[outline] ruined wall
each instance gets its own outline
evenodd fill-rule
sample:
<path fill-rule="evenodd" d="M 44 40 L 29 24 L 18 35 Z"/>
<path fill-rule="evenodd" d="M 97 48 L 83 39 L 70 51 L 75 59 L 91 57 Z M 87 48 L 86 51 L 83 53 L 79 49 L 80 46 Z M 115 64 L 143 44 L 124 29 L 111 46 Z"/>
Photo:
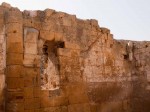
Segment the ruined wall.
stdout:
<path fill-rule="evenodd" d="M 0 111 L 3 110 L 4 110 L 4 106 L 5 106 L 4 102 L 5 98 L 4 96 L 5 92 L 5 75 L 6 61 L 6 42 L 5 31 L 4 18 L 3 14 L 3 10 L 0 10 Z"/>
<path fill-rule="evenodd" d="M 99 27 L 99 26 L 96 20 L 83 20 L 77 19 L 75 15 L 69 15 L 65 13 L 47 9 L 43 11 L 26 11 L 22 12 L 18 9 L 14 8 L 7 4 L 3 3 L 0 7 L 0 38 L 2 41 L 0 45 L 2 45 L 1 56 L 2 63 L 0 69 L 2 69 L 0 87 L 0 101 L 1 111 L 4 112 L 4 107 L 6 112 L 149 112 L 150 99 L 149 95 L 150 87 L 149 83 L 150 79 L 150 42 L 139 42 L 120 40 L 115 40 L 109 29 Z M 5 90 L 5 96 L 3 93 Z"/>

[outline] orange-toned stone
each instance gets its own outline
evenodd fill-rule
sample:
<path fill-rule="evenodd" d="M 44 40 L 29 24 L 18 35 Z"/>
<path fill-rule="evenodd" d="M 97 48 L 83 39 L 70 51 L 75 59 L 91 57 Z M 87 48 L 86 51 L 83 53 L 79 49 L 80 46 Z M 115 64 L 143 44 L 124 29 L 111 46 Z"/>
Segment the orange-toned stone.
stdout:
<path fill-rule="evenodd" d="M 40 31 L 40 38 L 43 39 L 51 41 L 55 39 L 55 33 L 51 31 Z"/>
<path fill-rule="evenodd" d="M 9 65 L 22 65 L 23 63 L 23 54 L 15 53 L 8 53 L 6 57 L 6 61 L 7 59 L 6 64 Z"/>
<path fill-rule="evenodd" d="M 24 75 L 23 70 L 23 66 L 19 65 L 11 65 L 7 67 L 6 71 L 7 75 L 6 73 L 7 77 L 23 77 L 23 73 Z"/>
<path fill-rule="evenodd" d="M 24 106 L 25 104 L 24 108 L 25 106 L 25 110 L 36 109 L 40 108 L 40 99 L 38 98 L 33 98 L 31 99 L 25 99 Z"/>
<path fill-rule="evenodd" d="M 34 97 L 33 94 L 33 89 L 35 88 L 31 87 L 25 87 L 24 90 L 24 97 L 25 99 L 29 98 L 29 99 Z"/>
<path fill-rule="evenodd" d="M 10 89 L 23 89 L 24 87 L 24 83 L 23 78 L 7 78 L 6 84 L 7 82 L 7 88 Z"/>

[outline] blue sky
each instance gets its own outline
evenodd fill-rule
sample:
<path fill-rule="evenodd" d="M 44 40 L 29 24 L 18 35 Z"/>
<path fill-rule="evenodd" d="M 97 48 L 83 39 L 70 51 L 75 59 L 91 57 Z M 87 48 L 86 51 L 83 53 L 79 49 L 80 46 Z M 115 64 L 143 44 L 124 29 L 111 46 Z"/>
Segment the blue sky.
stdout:
<path fill-rule="evenodd" d="M 99 25 L 102 27 L 106 27 L 110 29 L 112 34 L 114 34 L 114 38 L 118 39 L 139 40 L 150 40 L 150 0 L 0 0 L 0 5 L 3 1 L 4 2 L 10 3 L 12 6 L 17 7 L 21 10 L 26 10 L 24 9 L 33 10 L 43 10 L 47 8 L 54 9 L 57 11 L 61 11 L 77 15 L 78 18 L 85 19 L 96 19 L 99 21 Z"/>

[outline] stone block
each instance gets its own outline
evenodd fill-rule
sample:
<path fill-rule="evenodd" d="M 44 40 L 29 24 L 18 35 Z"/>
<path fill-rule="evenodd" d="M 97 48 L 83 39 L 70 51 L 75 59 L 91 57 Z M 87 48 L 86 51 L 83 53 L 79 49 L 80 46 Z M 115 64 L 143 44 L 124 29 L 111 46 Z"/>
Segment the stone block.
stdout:
<path fill-rule="evenodd" d="M 146 90 L 150 91 L 150 85 L 147 85 L 146 88 Z"/>
<path fill-rule="evenodd" d="M 40 99 L 38 98 L 33 98 L 29 99 L 25 99 L 24 106 L 26 111 L 27 110 L 32 109 L 36 109 L 40 108 Z"/>
<path fill-rule="evenodd" d="M 23 64 L 26 66 L 35 66 L 40 67 L 40 62 L 41 64 L 40 57 L 39 55 L 29 54 L 25 54 L 24 57 Z"/>
<path fill-rule="evenodd" d="M 3 47 L 1 43 L 0 46 L 0 54 L 3 50 Z"/>
<path fill-rule="evenodd" d="M 36 68 L 28 67 L 24 67 L 23 73 L 24 75 L 24 77 L 36 77 L 39 73 L 40 75 L 40 68 Z"/>
<path fill-rule="evenodd" d="M 23 38 L 22 33 L 18 32 L 20 33 L 7 33 L 7 37 L 6 38 L 7 44 L 12 43 L 14 43 L 19 42 L 23 44 Z"/>
<path fill-rule="evenodd" d="M 74 86 L 74 84 L 65 86 L 64 90 L 67 96 L 76 96 L 83 95 L 85 93 L 86 89 L 86 88 L 83 84 L 79 83 L 78 85 L 77 82 Z M 75 91 L 77 92 L 74 92 Z"/>
<path fill-rule="evenodd" d="M 41 85 L 41 78 L 38 73 L 38 76 L 34 77 L 33 80 L 34 87 L 40 87 Z"/>
<path fill-rule="evenodd" d="M 91 112 L 97 112 L 97 107 L 96 109 L 97 105 L 95 104 L 91 104 L 90 107 Z"/>
<path fill-rule="evenodd" d="M 65 42 L 65 48 L 66 48 L 72 49 L 77 50 L 75 49 L 80 50 L 80 46 L 79 45 L 75 43 Z"/>
<path fill-rule="evenodd" d="M 0 52 L 0 64 L 3 64 L 4 58 L 5 60 L 4 53 L 4 52 Z"/>
<path fill-rule="evenodd" d="M 24 87 L 33 87 L 34 85 L 34 80 L 33 82 L 34 78 L 32 77 L 25 77 L 24 80 Z"/>
<path fill-rule="evenodd" d="M 0 25 L 0 35 L 5 35 L 5 26 L 1 24 Z"/>
<path fill-rule="evenodd" d="M 123 100 L 122 105 L 123 103 L 123 109 L 126 111 L 131 111 L 130 103 L 128 103 L 132 101 L 128 100 Z"/>
<path fill-rule="evenodd" d="M 15 8 L 13 8 L 13 9 L 8 11 L 5 15 L 6 19 L 5 20 L 6 24 L 9 23 L 22 23 L 23 18 L 22 17 L 22 13 L 19 9 Z"/>
<path fill-rule="evenodd" d="M 7 53 L 6 60 L 7 60 L 6 63 L 8 65 L 22 65 L 23 63 L 23 54 L 13 53 Z"/>
<path fill-rule="evenodd" d="M 69 105 L 68 108 L 68 112 L 91 112 L 90 107 L 90 105 L 88 104 L 76 104 L 72 105 Z"/>
<path fill-rule="evenodd" d="M 111 66 L 105 66 L 105 74 L 111 74 L 112 73 L 112 69 Z"/>
<path fill-rule="evenodd" d="M 9 17 L 7 16 L 5 20 L 6 24 L 13 23 L 22 23 L 23 21 L 23 20 L 22 16 L 15 16 L 14 15 L 10 16 Z"/>
<path fill-rule="evenodd" d="M 57 55 L 60 56 L 68 57 L 72 58 L 72 62 L 74 57 L 75 60 L 74 61 L 77 59 L 78 60 L 80 55 L 80 51 L 78 50 L 74 50 L 63 48 L 57 48 Z"/>
<path fill-rule="evenodd" d="M 78 72 L 74 73 L 72 73 L 71 75 L 71 73 L 67 76 L 66 76 L 69 83 L 82 83 L 83 81 L 83 79 L 81 73 L 80 72 L 76 73 Z"/>
<path fill-rule="evenodd" d="M 56 42 L 63 41 L 64 40 L 63 35 L 63 33 L 57 32 L 55 32 L 55 40 Z"/>
<path fill-rule="evenodd" d="M 31 43 L 37 43 L 39 33 L 38 30 L 31 28 L 25 28 L 24 33 L 24 42 Z"/>
<path fill-rule="evenodd" d="M 4 75 L 5 73 L 5 69 L 3 67 L 5 66 L 1 67 L 0 71 L 0 75 Z"/>
<path fill-rule="evenodd" d="M 37 44 L 33 43 L 25 43 L 24 46 L 25 50 L 24 53 L 27 54 L 37 54 L 38 52 L 37 48 Z"/>
<path fill-rule="evenodd" d="M 58 48 L 57 51 L 57 55 L 60 56 L 64 56 L 71 57 L 71 50 L 70 49 Z"/>
<path fill-rule="evenodd" d="M 66 16 L 66 13 L 60 11 L 56 14 L 55 14 L 57 18 L 62 18 Z"/>
<path fill-rule="evenodd" d="M 63 20 L 63 24 L 64 26 L 68 26 L 68 27 L 72 25 L 71 20 L 70 18 L 66 17 L 64 17 Z"/>
<path fill-rule="evenodd" d="M 73 65 L 80 66 L 81 64 L 81 62 L 79 61 L 81 61 L 79 57 L 68 57 L 64 56 L 60 56 L 58 57 L 59 61 L 59 64 L 63 66 L 64 65 L 68 65 L 69 66 Z"/>
<path fill-rule="evenodd" d="M 37 29 L 41 29 L 41 22 L 40 21 L 36 21 L 36 19 L 32 20 L 34 19 L 28 18 L 24 18 L 23 20 L 24 26 L 30 26 L 30 28 L 34 28 L 33 27 Z M 34 20 L 35 20 L 35 21 L 34 22 Z"/>
<path fill-rule="evenodd" d="M 112 111 L 117 112 L 122 112 L 123 111 L 122 102 L 118 102 L 120 101 L 116 102 L 106 102 L 102 103 L 100 108 L 96 108 L 99 110 L 97 111 L 106 112 Z"/>
<path fill-rule="evenodd" d="M 8 25 L 7 23 L 5 29 L 6 33 L 19 33 L 23 31 L 23 27 L 22 24 L 18 23 L 9 23 Z"/>
<path fill-rule="evenodd" d="M 50 97 L 50 90 L 42 90 L 41 88 L 40 95 L 41 99 L 43 97 Z"/>
<path fill-rule="evenodd" d="M 24 100 L 24 96 L 23 92 L 7 92 L 7 96 L 6 94 L 7 98 L 7 102 L 10 103 L 19 103 L 20 102 L 21 103 L 22 102 L 23 104 Z"/>
<path fill-rule="evenodd" d="M 10 10 L 11 6 L 11 5 L 5 2 L 4 1 L 1 5 L 2 7 L 9 8 Z"/>
<path fill-rule="evenodd" d="M 24 112 L 39 112 L 34 110 L 36 109 L 30 109 L 28 110 L 24 110 Z"/>
<path fill-rule="evenodd" d="M 98 27 L 98 21 L 94 19 L 91 19 L 90 21 L 92 26 L 97 27 Z"/>
<path fill-rule="evenodd" d="M 2 35 L 0 34 L 0 44 L 2 44 L 5 43 L 5 35 Z M 1 33 L 1 32 L 0 32 Z"/>
<path fill-rule="evenodd" d="M 68 110 L 67 106 L 61 106 L 59 107 L 54 107 L 42 108 L 38 111 L 35 112 L 68 112 Z"/>
<path fill-rule="evenodd" d="M 87 103 L 89 102 L 88 97 L 86 94 L 77 94 L 75 95 L 70 95 L 69 98 L 69 104 L 74 104 Z"/>
<path fill-rule="evenodd" d="M 24 103 L 16 103 L 12 102 L 14 103 L 6 103 L 6 112 L 24 112 Z"/>
<path fill-rule="evenodd" d="M 15 78 L 19 77 L 17 78 L 22 77 L 24 76 L 23 73 L 24 75 L 23 70 L 23 66 L 19 65 L 9 65 L 11 66 L 7 66 L 6 71 L 6 76 L 9 77 L 17 77 Z"/>
<path fill-rule="evenodd" d="M 41 83 L 40 80 L 40 76 L 32 77 L 33 76 L 29 77 L 24 77 L 24 86 L 27 87 L 39 87 Z"/>
<path fill-rule="evenodd" d="M 23 89 L 24 87 L 24 83 L 23 78 L 7 78 L 6 82 L 7 86 L 7 89 Z"/>
<path fill-rule="evenodd" d="M 40 94 L 42 90 L 41 91 L 41 87 L 34 87 L 33 90 L 33 97 L 35 98 L 39 98 L 41 95 L 41 99 L 42 98 L 41 94 Z M 48 92 L 48 94 L 49 94 L 49 93 Z"/>
<path fill-rule="evenodd" d="M 110 30 L 106 28 L 102 27 L 101 28 L 102 33 L 106 33 L 110 34 Z"/>
<path fill-rule="evenodd" d="M 5 85 L 5 75 L 0 75 L 0 90 L 4 89 Z"/>
<path fill-rule="evenodd" d="M 42 39 L 38 39 L 38 43 L 37 41 L 38 45 L 38 48 L 43 48 L 43 46 L 45 42 L 46 41 Z"/>
<path fill-rule="evenodd" d="M 43 97 L 41 101 L 41 107 L 43 108 L 50 107 L 54 107 L 59 106 L 68 105 L 68 99 L 65 97 L 57 96 L 59 97 Z"/>
<path fill-rule="evenodd" d="M 28 99 L 33 98 L 33 87 L 25 87 L 24 90 L 24 96 L 26 100 L 28 97 Z"/>
<path fill-rule="evenodd" d="M 150 71 L 147 71 L 147 81 L 150 82 Z"/>
<path fill-rule="evenodd" d="M 50 41 L 54 40 L 55 38 L 55 33 L 51 31 L 47 31 L 41 30 L 40 33 L 40 38 L 43 39 Z"/>
<path fill-rule="evenodd" d="M 23 46 L 22 42 L 10 42 L 12 43 L 7 43 L 6 46 L 6 52 L 9 53 L 23 53 Z"/>
<path fill-rule="evenodd" d="M 54 21 L 50 21 L 46 22 L 43 22 L 41 26 L 43 28 L 40 28 L 44 31 L 54 31 L 53 27 L 54 25 Z"/>
<path fill-rule="evenodd" d="M 56 10 L 49 9 L 45 9 L 44 12 L 45 12 L 45 16 L 48 17 L 52 15 L 55 11 Z"/>
<path fill-rule="evenodd" d="M 2 14 L 0 14 L 0 24 L 4 24 L 4 15 Z"/>

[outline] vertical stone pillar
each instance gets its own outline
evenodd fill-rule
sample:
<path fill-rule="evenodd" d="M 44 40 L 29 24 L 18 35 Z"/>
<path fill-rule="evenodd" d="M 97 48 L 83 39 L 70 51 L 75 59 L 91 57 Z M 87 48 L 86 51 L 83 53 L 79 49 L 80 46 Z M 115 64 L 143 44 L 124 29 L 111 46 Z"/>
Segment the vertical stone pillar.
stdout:
<path fill-rule="evenodd" d="M 5 88 L 5 73 L 4 75 L 5 68 L 6 66 L 5 67 L 6 63 L 5 65 L 6 60 L 5 56 L 6 52 L 6 47 L 5 49 L 6 44 L 5 37 L 5 31 L 4 20 L 4 16 L 3 11 L 0 11 L 0 112 L 3 112 L 4 111 L 4 107 L 5 103 L 4 100 L 5 100 L 4 96 Z"/>
<path fill-rule="evenodd" d="M 40 89 L 40 57 L 38 50 L 38 41 L 39 31 L 33 28 L 27 27 L 25 27 L 24 30 L 24 56 L 23 60 L 24 70 L 24 108 L 25 112 L 33 112 L 40 108 L 40 98 L 38 94 L 38 92 Z"/>
<path fill-rule="evenodd" d="M 6 12 L 5 16 L 6 34 L 6 61 L 6 86 L 7 84 L 6 91 L 6 112 L 11 112 L 9 111 L 16 112 L 23 112 L 24 110 L 24 89 L 23 70 L 23 37 L 22 18 L 22 14 L 18 9 L 14 8 L 11 8 Z"/>

